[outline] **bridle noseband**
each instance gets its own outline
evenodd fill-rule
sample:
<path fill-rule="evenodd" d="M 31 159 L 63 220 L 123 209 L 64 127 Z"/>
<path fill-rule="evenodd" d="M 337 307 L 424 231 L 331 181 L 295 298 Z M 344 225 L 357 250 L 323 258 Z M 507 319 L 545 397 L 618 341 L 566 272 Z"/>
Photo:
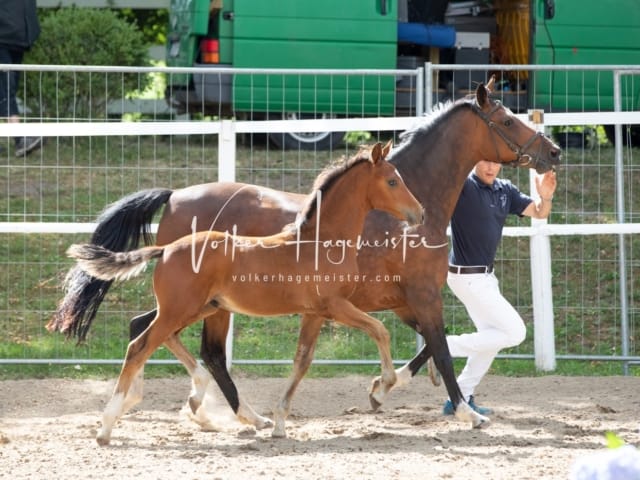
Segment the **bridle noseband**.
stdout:
<path fill-rule="evenodd" d="M 475 102 L 471 104 L 472 109 L 486 124 L 491 132 L 496 134 L 502 139 L 512 152 L 516 155 L 516 159 L 508 162 L 500 162 L 500 155 L 494 134 L 491 137 L 496 151 L 497 161 L 506 165 L 530 167 L 536 167 L 540 160 L 540 156 L 542 148 L 542 140 L 540 146 L 534 158 L 526 150 L 538 139 L 544 138 L 543 132 L 536 132 L 526 141 L 524 145 L 520 146 L 506 135 L 491 118 L 495 112 L 502 108 L 502 104 L 499 100 L 495 100 L 493 109 L 486 115 L 479 106 Z"/>

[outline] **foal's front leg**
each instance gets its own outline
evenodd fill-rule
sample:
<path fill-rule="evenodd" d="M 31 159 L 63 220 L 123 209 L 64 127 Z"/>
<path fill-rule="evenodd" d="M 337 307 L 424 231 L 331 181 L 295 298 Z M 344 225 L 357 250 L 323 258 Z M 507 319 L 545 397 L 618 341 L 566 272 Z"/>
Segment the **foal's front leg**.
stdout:
<path fill-rule="evenodd" d="M 291 400 L 299 383 L 306 373 L 313 359 L 314 353 L 321 327 L 324 323 L 325 319 L 319 316 L 310 314 L 302 315 L 301 326 L 297 349 L 293 365 L 293 370 L 289 378 L 288 384 L 284 394 L 279 401 L 274 411 L 274 417 L 275 425 L 271 435 L 274 437 L 286 437 L 285 422 L 289 414 L 291 405 Z"/>
<path fill-rule="evenodd" d="M 383 323 L 358 309 L 350 302 L 343 298 L 336 298 L 332 300 L 332 315 L 335 321 L 342 324 L 360 329 L 366 333 L 376 342 L 380 355 L 382 372 L 379 381 L 378 387 L 375 391 L 370 390 L 369 398 L 372 408 L 376 409 L 383 403 L 386 396 L 392 389 L 397 381 L 397 376 L 393 367 L 393 363 L 390 348 L 390 335 Z"/>

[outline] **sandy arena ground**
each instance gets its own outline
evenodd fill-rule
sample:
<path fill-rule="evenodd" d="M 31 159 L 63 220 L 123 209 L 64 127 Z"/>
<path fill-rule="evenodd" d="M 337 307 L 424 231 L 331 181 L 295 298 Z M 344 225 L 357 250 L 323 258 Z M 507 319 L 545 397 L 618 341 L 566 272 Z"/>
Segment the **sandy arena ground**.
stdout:
<path fill-rule="evenodd" d="M 477 403 L 495 408 L 491 425 L 479 431 L 440 413 L 446 394 L 443 386 L 435 388 L 423 374 L 406 387 L 393 392 L 388 402 L 377 413 L 370 410 L 366 391 L 371 378 L 356 376 L 333 379 L 304 379 L 295 398 L 285 439 L 272 439 L 269 430 L 256 430 L 237 423 L 219 394 L 213 390 L 206 404 L 220 431 L 204 431 L 190 420 L 184 405 L 191 386 L 187 377 L 145 381 L 145 400 L 116 424 L 109 447 L 99 447 L 94 439 L 101 417 L 101 412 L 110 395 L 115 381 L 47 379 L 0 382 L 0 471 L 5 478 L 20 479 L 240 479 L 509 479 L 566 479 L 575 458 L 603 451 L 606 431 L 614 431 L 628 443 L 640 446 L 640 377 L 560 377 L 520 378 L 486 377 L 476 395 Z M 240 378 L 237 386 L 258 412 L 269 417 L 286 379 Z"/>

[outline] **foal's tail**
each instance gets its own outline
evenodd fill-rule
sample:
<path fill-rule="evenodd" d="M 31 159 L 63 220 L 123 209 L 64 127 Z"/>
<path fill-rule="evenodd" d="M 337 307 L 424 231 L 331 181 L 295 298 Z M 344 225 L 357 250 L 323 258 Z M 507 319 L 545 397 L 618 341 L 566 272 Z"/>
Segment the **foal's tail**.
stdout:
<path fill-rule="evenodd" d="M 74 244 L 69 247 L 67 254 L 70 258 L 75 258 L 80 269 L 93 277 L 104 281 L 125 280 L 139 275 L 145 268 L 148 262 L 155 258 L 162 256 L 165 247 L 160 246 L 154 246 L 144 247 L 140 249 L 126 252 L 114 252 L 98 245 L 90 244 Z"/>
<path fill-rule="evenodd" d="M 165 188 L 155 188 L 140 191 L 126 196 L 107 207 L 97 220 L 97 226 L 90 240 L 92 244 L 102 246 L 111 251 L 120 252 L 138 248 L 141 238 L 148 244 L 152 243 L 150 227 L 154 215 L 169 199 L 173 191 Z M 50 331 L 58 331 L 64 333 L 69 337 L 75 335 L 80 343 L 84 340 L 98 309 L 111 285 L 112 280 L 103 280 L 92 277 L 76 265 L 67 274 L 65 281 L 65 295 L 46 327 Z"/>

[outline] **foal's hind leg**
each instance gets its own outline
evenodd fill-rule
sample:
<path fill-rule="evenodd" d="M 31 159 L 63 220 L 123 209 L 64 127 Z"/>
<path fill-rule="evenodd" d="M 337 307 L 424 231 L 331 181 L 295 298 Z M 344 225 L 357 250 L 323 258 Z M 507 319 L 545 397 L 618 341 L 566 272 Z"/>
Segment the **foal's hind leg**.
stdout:
<path fill-rule="evenodd" d="M 260 415 L 240 396 L 234 383 L 227 369 L 226 360 L 226 341 L 230 324 L 230 312 L 223 310 L 219 310 L 205 318 L 202 334 L 201 356 L 206 366 L 213 376 L 229 405 L 242 423 L 253 425 L 257 430 L 273 426 L 273 422 L 269 419 Z"/>
<path fill-rule="evenodd" d="M 202 404 L 208 384 L 212 381 L 212 376 L 205 368 L 201 366 L 180 340 L 178 331 L 166 338 L 164 344 L 184 366 L 191 378 L 192 388 L 187 402 L 192 414 L 191 418 L 204 429 L 214 429 L 212 422 Z"/>
<path fill-rule="evenodd" d="M 207 370 L 201 366 L 181 342 L 177 332 L 166 338 L 165 345 L 184 366 L 191 378 L 192 388 L 188 401 L 194 420 L 199 424 L 207 428 L 211 427 L 211 423 L 203 409 L 199 411 L 208 384 L 211 380 L 211 376 Z M 137 374 L 126 398 L 123 413 L 127 411 L 142 400 L 143 396 L 144 364 Z M 135 316 L 130 322 L 129 331 L 131 341 L 138 337 L 149 325 L 156 315 L 157 309 Z"/>
<path fill-rule="evenodd" d="M 123 414 L 142 401 L 143 397 L 144 371 L 144 364 L 137 373 L 124 401 L 123 410 Z M 156 315 L 156 309 L 146 312 L 131 319 L 129 326 L 129 341 L 131 342 L 141 334 L 149 325 Z"/>
<path fill-rule="evenodd" d="M 103 415 L 103 419 L 102 426 L 96 438 L 99 445 L 105 445 L 109 444 L 112 430 L 115 423 L 120 416 L 124 413 L 126 404 L 125 400 L 135 377 L 151 355 L 163 342 L 167 336 L 167 330 L 160 328 L 154 328 L 154 323 L 152 323 L 149 328 L 135 339 L 129 343 L 124 363 L 113 394 L 106 406 Z M 155 321 L 159 320 L 158 316 Z"/>
<path fill-rule="evenodd" d="M 291 400 L 299 383 L 306 373 L 312 361 L 320 330 L 325 321 L 324 317 L 308 314 L 302 317 L 301 322 L 301 326 L 296 354 L 294 359 L 292 375 L 290 375 L 288 384 L 284 394 L 279 401 L 274 411 L 274 416 L 275 426 L 272 432 L 272 437 L 286 437 L 285 425 L 285 421 L 290 412 Z"/>

